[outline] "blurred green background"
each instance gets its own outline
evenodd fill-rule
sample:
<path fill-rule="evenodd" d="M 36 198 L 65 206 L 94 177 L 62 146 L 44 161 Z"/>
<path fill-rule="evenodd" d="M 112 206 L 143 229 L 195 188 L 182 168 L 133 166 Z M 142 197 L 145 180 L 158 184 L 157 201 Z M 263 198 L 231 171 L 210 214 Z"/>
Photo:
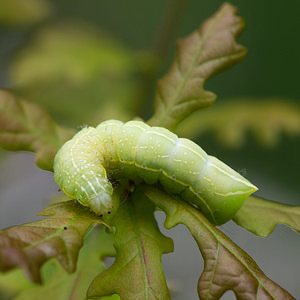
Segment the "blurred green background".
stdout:
<path fill-rule="evenodd" d="M 207 18 L 217 11 L 223 1 L 175 0 L 166 1 L 158 0 L 147 1 L 55 0 L 0 0 L 0 8 L 6 7 L 0 13 L 0 86 L 11 89 L 28 100 L 38 102 L 49 110 L 54 118 L 64 125 L 78 128 L 85 123 L 96 124 L 106 118 L 117 118 L 125 120 L 138 116 L 146 119 L 151 116 L 156 79 L 162 76 L 170 65 L 174 56 L 176 39 L 185 36 L 196 28 Z M 258 103 L 265 99 L 282 99 L 300 105 L 300 93 L 299 75 L 300 65 L 299 50 L 300 42 L 299 1 L 255 1 L 238 0 L 230 2 L 239 8 L 238 14 L 246 20 L 246 28 L 238 41 L 249 49 L 245 61 L 207 81 L 206 88 L 219 96 L 212 110 L 234 99 L 246 98 Z M 300 140 L 299 135 L 289 136 L 281 133 L 279 143 L 262 147 L 250 133 L 240 147 L 226 147 L 209 131 L 193 138 L 210 154 L 216 156 L 243 174 L 260 188 L 258 195 L 277 201 L 300 205 L 299 160 Z M 50 174 L 29 166 L 34 163 L 31 155 L 18 156 L 4 155 L 1 151 L 3 160 L 0 176 L 1 201 L 4 205 L 0 219 L 2 227 L 28 221 L 45 205 L 46 199 L 56 188 Z M 239 244 L 258 261 L 263 270 L 270 268 L 271 278 L 292 292 L 294 296 L 300 298 L 299 280 L 300 276 L 300 265 L 292 261 L 300 260 L 289 251 L 300 252 L 299 237 L 293 232 L 282 227 L 270 245 L 254 244 L 256 240 L 251 234 L 237 231 L 230 224 L 224 231 L 235 240 L 241 237 Z M 22 209 L 26 209 L 27 198 L 35 198 L 36 211 L 16 215 L 15 210 L 5 208 L 16 205 L 10 197 L 21 199 L 12 193 L 18 186 L 22 188 Z M 30 183 L 20 183 L 21 177 L 29 177 L 30 171 L 34 174 Z M 286 270 L 293 269 L 289 276 L 282 275 L 281 260 Z M 268 250 L 275 252 L 268 263 Z M 184 299 L 194 299 L 196 286 L 193 293 Z M 255 251 L 262 253 L 262 258 L 256 257 Z M 42 192 L 29 194 L 40 187 Z M 8 179 L 11 183 L 11 189 L 7 191 Z M 273 259 L 278 266 L 272 270 Z M 282 242 L 282 235 L 288 241 Z M 285 244 L 286 249 L 278 248 Z M 193 279 L 195 286 L 197 274 Z M 281 258 L 280 253 L 287 253 Z"/>

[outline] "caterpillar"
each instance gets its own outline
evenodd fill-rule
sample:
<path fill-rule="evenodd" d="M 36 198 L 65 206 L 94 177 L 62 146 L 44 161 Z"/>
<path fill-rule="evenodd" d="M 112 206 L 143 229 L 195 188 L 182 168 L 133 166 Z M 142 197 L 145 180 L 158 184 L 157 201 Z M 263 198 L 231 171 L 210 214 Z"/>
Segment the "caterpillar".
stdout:
<path fill-rule="evenodd" d="M 92 127 L 84 128 L 76 134 L 59 149 L 54 160 L 54 177 L 56 182 L 67 195 L 73 199 L 77 199 L 82 205 L 87 206 L 99 216 L 111 212 L 113 188 L 110 182 L 116 173 L 120 178 L 126 178 L 137 182 L 142 181 L 148 184 L 158 184 L 168 193 L 177 195 L 182 199 L 194 205 L 212 222 L 217 225 L 221 225 L 233 217 L 248 196 L 257 190 L 255 186 L 238 173 L 216 158 L 207 154 L 200 146 L 188 139 L 181 138 L 163 127 L 152 127 L 140 121 L 130 121 L 126 123 L 115 120 L 109 120 L 99 124 L 96 128 Z"/>

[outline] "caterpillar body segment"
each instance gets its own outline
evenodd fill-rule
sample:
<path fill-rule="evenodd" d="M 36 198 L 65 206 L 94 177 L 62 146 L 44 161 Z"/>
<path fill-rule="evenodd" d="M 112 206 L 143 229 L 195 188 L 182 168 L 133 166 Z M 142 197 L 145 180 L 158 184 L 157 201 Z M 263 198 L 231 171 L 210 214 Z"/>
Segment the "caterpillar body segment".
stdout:
<path fill-rule="evenodd" d="M 91 207 L 94 212 L 100 215 L 111 211 L 112 207 L 112 201 L 111 197 L 113 190 L 111 185 L 107 178 L 106 171 L 101 162 L 103 158 L 102 154 L 104 151 L 103 145 L 99 141 L 97 131 L 92 127 L 82 129 L 70 140 L 63 145 L 56 155 L 54 162 L 54 178 L 57 183 L 70 198 L 77 199 L 82 205 Z"/>
<path fill-rule="evenodd" d="M 248 196 L 258 189 L 238 173 L 216 158 L 208 155 L 196 144 L 188 139 L 178 138 L 175 134 L 164 128 L 158 127 L 152 127 L 140 121 L 130 121 L 125 123 L 115 120 L 109 120 L 100 124 L 95 128 L 91 127 L 83 129 L 78 133 L 60 149 L 56 156 L 54 164 L 54 174 L 56 182 L 71 198 L 78 199 L 81 204 L 88 206 L 97 214 L 103 214 L 109 212 L 113 206 L 111 198 L 113 191 L 112 187 L 107 177 L 107 173 L 117 174 L 122 177 L 138 181 L 142 180 L 149 184 L 155 184 L 159 182 L 168 193 L 177 194 L 184 200 L 196 206 L 214 223 L 218 225 L 225 223 L 232 218 Z"/>

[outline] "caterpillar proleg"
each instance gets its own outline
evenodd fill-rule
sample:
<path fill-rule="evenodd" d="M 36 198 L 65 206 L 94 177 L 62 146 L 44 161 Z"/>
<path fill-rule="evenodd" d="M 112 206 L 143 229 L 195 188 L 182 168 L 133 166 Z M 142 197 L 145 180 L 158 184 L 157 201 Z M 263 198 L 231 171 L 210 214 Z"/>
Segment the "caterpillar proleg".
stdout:
<path fill-rule="evenodd" d="M 92 211 L 100 215 L 111 212 L 112 206 L 112 198 L 113 189 L 107 174 L 115 170 L 123 177 L 134 180 L 142 180 L 148 184 L 160 184 L 166 192 L 177 195 L 182 199 L 198 207 L 206 217 L 215 224 L 220 225 L 231 219 L 235 214 L 248 196 L 258 189 L 238 173 L 216 158 L 207 154 L 203 149 L 190 140 L 179 137 L 163 127 L 152 127 L 140 121 L 130 121 L 125 123 L 115 120 L 109 120 L 99 124 L 96 128 L 92 127 L 82 129 L 70 140 L 64 144 L 57 154 L 54 161 L 54 179 L 68 196 L 79 201 L 82 205 L 90 207 Z"/>

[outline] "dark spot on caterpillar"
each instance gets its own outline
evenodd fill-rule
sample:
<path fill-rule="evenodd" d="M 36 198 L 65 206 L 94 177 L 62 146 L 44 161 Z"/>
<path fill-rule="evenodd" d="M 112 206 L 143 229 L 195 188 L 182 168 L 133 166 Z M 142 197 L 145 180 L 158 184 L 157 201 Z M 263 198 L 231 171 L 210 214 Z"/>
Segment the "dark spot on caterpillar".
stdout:
<path fill-rule="evenodd" d="M 124 161 L 122 157 L 121 160 L 122 163 Z"/>
<path fill-rule="evenodd" d="M 173 175 L 172 177 L 173 181 L 175 179 L 175 175 Z"/>
<path fill-rule="evenodd" d="M 103 216 L 103 214 L 98 215 L 100 216 L 101 219 Z"/>
<path fill-rule="evenodd" d="M 62 189 L 58 189 L 58 192 L 62 191 Z"/>
<path fill-rule="evenodd" d="M 146 167 L 144 163 L 142 167 L 145 169 Z"/>
<path fill-rule="evenodd" d="M 107 214 L 111 214 L 111 211 L 108 211 Z"/>
<path fill-rule="evenodd" d="M 197 193 L 197 196 L 201 196 L 201 193 Z"/>
<path fill-rule="evenodd" d="M 64 230 L 67 230 L 67 227 L 65 225 Z"/>

